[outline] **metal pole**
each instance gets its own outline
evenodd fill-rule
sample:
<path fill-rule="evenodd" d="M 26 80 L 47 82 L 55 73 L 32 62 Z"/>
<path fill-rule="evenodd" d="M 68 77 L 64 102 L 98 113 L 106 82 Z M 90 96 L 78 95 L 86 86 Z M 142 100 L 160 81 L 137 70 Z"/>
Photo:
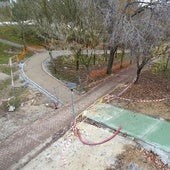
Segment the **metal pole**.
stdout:
<path fill-rule="evenodd" d="M 14 95 L 14 81 L 12 67 L 12 60 L 10 56 L 9 60 L 9 64 L 11 69 L 11 83 L 12 95 Z"/>
<path fill-rule="evenodd" d="M 72 107 L 73 118 L 73 122 L 75 119 L 75 115 L 74 102 L 74 92 L 72 88 L 71 90 L 71 95 Z"/>

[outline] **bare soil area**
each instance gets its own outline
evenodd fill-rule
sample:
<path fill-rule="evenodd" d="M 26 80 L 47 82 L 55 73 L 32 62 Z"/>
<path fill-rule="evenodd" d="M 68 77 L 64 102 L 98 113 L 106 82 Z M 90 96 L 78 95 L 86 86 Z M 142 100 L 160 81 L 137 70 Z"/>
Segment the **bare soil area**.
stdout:
<path fill-rule="evenodd" d="M 151 115 L 155 117 L 163 118 L 170 121 L 170 103 L 168 99 L 161 102 L 151 102 L 147 103 L 143 102 L 134 102 L 140 99 L 145 100 L 152 100 L 166 98 L 170 98 L 170 78 L 168 77 L 146 71 L 142 73 L 141 78 L 139 84 L 132 85 L 121 97 L 130 99 L 132 101 L 126 101 L 119 99 L 113 100 L 109 103 L 116 105 L 120 105 L 122 107 L 133 111 Z M 6 138 L 19 129 L 37 120 L 42 118 L 48 114 L 53 114 L 54 110 L 54 106 L 45 96 L 34 89 L 27 86 L 24 91 L 21 95 L 21 105 L 16 111 L 12 112 L 8 112 L 0 108 L 0 142 L 4 141 Z M 161 161 L 158 156 L 151 152 L 149 152 L 140 147 L 136 145 L 126 145 L 121 153 L 116 156 L 116 160 L 113 165 L 111 164 L 107 166 L 106 170 L 114 170 L 118 169 L 122 170 L 126 169 L 130 170 L 132 169 L 136 169 L 143 170 L 141 169 L 156 170 L 164 169 L 166 170 L 170 169 L 169 165 L 164 165 Z M 7 92 L 11 90 L 9 86 L 0 91 L 0 100 L 8 98 Z M 94 148 L 94 156 L 91 155 L 92 160 L 97 158 L 95 154 L 96 152 L 100 155 L 102 160 L 105 159 L 103 155 L 103 151 L 97 150 Z M 89 164 L 87 161 L 90 154 L 81 155 L 80 165 L 83 166 L 81 160 L 85 160 L 85 164 Z M 80 154 L 80 150 L 76 151 L 73 149 L 78 148 L 78 145 L 72 146 L 71 143 L 69 149 L 71 149 L 70 153 Z M 116 89 L 113 94 L 117 93 L 122 90 L 126 86 Z M 84 147 L 84 153 L 90 153 L 91 149 L 86 150 Z M 115 145 L 111 145 L 108 150 L 111 151 Z M 18 85 L 18 87 L 22 87 L 21 81 Z M 94 167 L 92 161 L 89 166 Z M 108 158 L 112 160 L 112 157 Z M 75 165 L 77 164 L 75 160 Z M 36 166 L 38 166 L 35 161 Z M 56 153 L 53 154 L 56 155 Z M 61 158 L 58 159 L 61 160 Z"/>
<path fill-rule="evenodd" d="M 107 65 L 108 55 L 97 55 L 96 54 L 95 59 L 91 56 L 88 60 L 88 58 L 85 54 L 84 57 L 86 59 L 79 59 L 80 61 L 78 63 L 79 68 L 76 68 L 76 61 L 74 56 L 70 55 L 71 56 L 60 56 L 55 59 L 54 62 L 49 62 L 48 64 L 48 68 L 52 75 L 58 79 L 59 79 L 65 83 L 68 82 L 73 82 L 77 84 L 77 87 L 76 87 L 79 92 L 89 91 L 90 89 L 94 87 L 106 78 L 110 77 L 109 76 L 106 72 Z M 121 57 L 120 53 L 115 59 L 114 64 L 112 68 L 112 70 L 114 73 L 121 69 L 126 68 L 130 63 L 127 53 L 125 57 L 124 56 L 124 60 L 121 64 L 120 59 L 120 55 Z"/>
<path fill-rule="evenodd" d="M 22 89 L 22 91 L 19 97 L 20 101 L 17 101 L 19 106 L 17 107 L 15 111 L 11 112 L 8 111 L 9 106 L 8 105 L 8 100 L 13 96 L 9 95 L 11 92 L 11 88 L 10 86 L 6 86 L 5 88 L 0 91 L 0 138 L 0 142 L 4 141 L 7 137 L 14 133 L 18 130 L 26 125 L 30 124 L 48 114 L 52 114 L 53 110 L 54 112 L 54 107 L 53 103 L 51 103 L 49 99 L 41 93 L 33 88 L 26 86 L 27 87 L 22 87 L 22 81 L 18 80 L 15 83 L 16 87 L 17 85 L 18 87 L 14 89 L 14 93 L 18 88 Z"/>
<path fill-rule="evenodd" d="M 116 169 L 123 170 L 134 170 L 132 169 L 139 170 L 146 170 L 144 169 L 151 170 L 168 170 L 170 167 L 168 167 L 168 165 L 163 164 L 159 157 L 160 156 L 155 155 L 154 153 L 150 151 L 146 151 L 146 150 L 137 145 L 126 145 L 125 148 L 124 152 L 118 155 L 115 164 L 111 167 L 106 170 L 118 170 Z"/>
<path fill-rule="evenodd" d="M 147 70 L 143 72 L 139 81 L 137 84 L 133 84 L 126 92 L 121 95 L 122 98 L 111 100 L 110 103 L 114 105 L 119 105 L 119 106 L 132 111 L 136 112 L 150 115 L 154 117 L 161 118 L 170 121 L 170 76 L 152 72 L 148 70 Z M 121 91 L 122 87 L 118 89 L 117 88 L 117 93 Z M 111 93 L 115 95 L 115 92 Z"/>
<path fill-rule="evenodd" d="M 115 105 L 135 112 L 140 113 L 146 114 L 154 117 L 164 119 L 170 122 L 170 76 L 152 72 L 147 70 L 142 73 L 139 83 L 133 85 L 118 98 L 114 98 L 115 95 L 120 93 L 124 89 L 129 85 L 125 84 L 119 87 L 109 94 L 110 98 L 107 96 L 107 102 L 113 105 Z M 154 170 L 158 170 L 162 169 L 169 170 L 170 167 L 162 163 L 158 156 L 151 152 L 147 151 L 141 147 L 127 146 L 125 151 L 117 157 L 116 164 L 106 170 L 114 170 L 118 169 L 122 170 L 127 169 L 142 169 L 139 167 L 143 167 L 143 169 Z"/>

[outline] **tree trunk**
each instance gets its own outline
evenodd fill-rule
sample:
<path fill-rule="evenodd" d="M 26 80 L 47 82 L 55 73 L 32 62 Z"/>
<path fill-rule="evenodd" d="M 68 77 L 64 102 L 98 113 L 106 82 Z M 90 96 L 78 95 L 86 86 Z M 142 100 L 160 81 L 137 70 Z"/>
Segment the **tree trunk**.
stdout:
<path fill-rule="evenodd" d="M 107 63 L 107 49 L 105 45 L 103 45 L 104 57 L 104 59 Z"/>
<path fill-rule="evenodd" d="M 137 76 L 135 82 L 134 81 L 135 84 L 138 83 L 140 76 L 142 70 L 147 63 L 148 63 L 149 59 L 150 58 L 145 58 L 143 59 L 141 64 L 139 64 L 139 57 L 137 60 Z"/>
<path fill-rule="evenodd" d="M 166 62 L 164 70 L 165 72 L 168 68 L 168 67 L 170 59 L 170 55 L 169 55 Z"/>
<path fill-rule="evenodd" d="M 94 53 L 93 58 L 93 65 L 96 65 L 96 55 Z"/>
<path fill-rule="evenodd" d="M 130 64 L 132 64 L 132 60 L 133 54 L 132 49 L 130 49 Z"/>
<path fill-rule="evenodd" d="M 107 49 L 104 49 L 104 59 L 106 63 L 107 61 Z"/>
<path fill-rule="evenodd" d="M 79 51 L 76 52 L 76 69 L 78 72 L 79 68 L 80 62 L 81 48 L 77 50 Z"/>
<path fill-rule="evenodd" d="M 79 56 L 77 56 L 76 59 L 76 71 L 80 70 L 79 69 Z"/>
<path fill-rule="evenodd" d="M 112 68 L 114 60 L 115 53 L 116 53 L 118 46 L 113 46 L 115 47 L 111 47 L 110 51 L 110 55 L 107 68 L 107 74 L 111 74 L 112 72 Z"/>
<path fill-rule="evenodd" d="M 137 72 L 137 74 L 136 79 L 134 83 L 137 84 L 139 80 L 141 72 L 141 71 L 143 67 L 138 67 Z"/>
<path fill-rule="evenodd" d="M 28 49 L 27 48 L 25 40 L 25 34 L 23 30 L 22 31 L 22 38 L 21 38 L 24 46 L 24 50 Z"/>
<path fill-rule="evenodd" d="M 118 58 L 118 56 L 117 49 L 114 55 L 114 58 Z"/>
<path fill-rule="evenodd" d="M 121 59 L 121 63 L 120 68 L 124 67 L 123 66 L 123 61 L 125 54 L 125 47 L 123 45 L 122 50 Z"/>

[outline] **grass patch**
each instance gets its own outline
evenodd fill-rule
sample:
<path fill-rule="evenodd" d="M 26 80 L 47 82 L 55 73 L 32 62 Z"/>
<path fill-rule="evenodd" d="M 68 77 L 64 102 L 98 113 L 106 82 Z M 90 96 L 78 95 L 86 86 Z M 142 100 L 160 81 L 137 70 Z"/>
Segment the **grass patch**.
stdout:
<path fill-rule="evenodd" d="M 21 44 L 23 44 L 21 40 L 21 30 L 18 25 L 13 25 L 11 26 L 1 26 L 0 29 L 0 39 L 4 39 L 9 41 Z M 13 56 L 21 53 L 22 49 L 20 48 L 12 47 L 12 46 L 1 43 L 0 44 L 0 64 L 8 64 L 9 58 Z M 26 45 L 30 46 L 34 46 L 41 45 L 43 42 L 43 40 L 37 37 L 37 35 L 33 33 L 32 29 L 30 28 L 34 26 L 27 26 L 25 32 L 26 30 L 25 37 Z M 27 57 L 31 56 L 33 54 L 31 53 L 27 53 L 26 56 Z"/>
<path fill-rule="evenodd" d="M 22 43 L 21 40 L 21 34 L 19 30 L 19 27 L 15 25 L 11 26 L 8 26 L 4 25 L 6 26 L 1 26 L 0 29 L 0 38 L 3 39 L 17 43 Z"/>
<path fill-rule="evenodd" d="M 11 88 L 10 96 L 14 96 L 14 98 L 9 101 L 9 105 L 15 106 L 16 109 L 19 108 L 20 104 L 21 106 L 22 99 L 21 95 L 25 92 L 26 89 L 24 88 L 19 87 L 21 88 L 15 88 L 12 90 Z"/>
<path fill-rule="evenodd" d="M 24 94 L 26 90 L 26 88 L 22 87 L 17 87 L 11 88 L 11 80 L 10 78 L 6 80 L 1 82 L 0 85 L 0 89 L 1 93 L 2 91 L 6 93 L 5 98 L 10 98 L 11 96 L 11 100 L 8 102 L 8 101 L 3 103 L 3 105 L 2 106 L 5 111 L 7 111 L 10 105 L 13 106 L 15 106 L 16 109 L 20 106 L 23 99 L 22 96 L 23 92 Z M 17 76 L 16 74 L 14 77 L 14 82 L 19 78 L 18 74 Z"/>
<path fill-rule="evenodd" d="M 0 91 L 4 89 L 8 86 L 10 85 L 11 81 L 11 79 L 9 79 L 2 81 L 0 84 Z"/>
<path fill-rule="evenodd" d="M 8 79 L 0 82 L 0 91 L 3 90 L 8 87 L 11 83 L 11 78 Z M 16 81 L 19 77 L 20 76 L 16 75 L 14 77 L 14 81 Z"/>
<path fill-rule="evenodd" d="M 9 106 L 14 106 L 16 109 L 19 108 L 22 102 L 22 97 L 21 97 L 24 92 L 25 94 L 26 89 L 24 88 L 16 88 L 8 90 L 9 92 L 8 96 L 12 97 L 11 98 L 10 101 L 3 103 L 3 106 L 2 106 L 5 111 L 8 111 Z"/>
<path fill-rule="evenodd" d="M 4 25 L 6 26 L 1 26 L 0 29 L 0 38 L 2 39 L 6 39 L 6 40 L 21 44 L 23 44 L 22 39 L 22 32 L 21 28 L 17 25 L 9 25 L 11 26 Z M 43 41 L 41 38 L 40 38 L 32 31 L 33 27 L 34 26 L 27 25 L 25 28 L 25 40 L 27 45 L 41 45 Z"/>
<path fill-rule="evenodd" d="M 20 48 L 12 47 L 8 45 L 1 43 L 0 44 L 0 64 L 8 64 L 9 62 L 9 58 L 11 57 L 19 54 L 22 53 L 22 49 Z M 27 58 L 33 55 L 33 52 L 27 52 L 25 57 Z"/>
<path fill-rule="evenodd" d="M 8 66 L 0 65 L 0 72 L 5 73 L 5 74 L 10 75 L 11 73 L 11 68 Z M 19 69 L 16 67 L 12 67 L 12 71 L 15 72 Z"/>
<path fill-rule="evenodd" d="M 158 74 L 162 74 L 168 77 L 170 77 L 170 63 L 167 67 L 168 68 L 165 68 L 166 66 L 166 62 L 164 60 L 160 61 L 160 62 L 153 65 L 151 69 L 153 73 L 154 72 Z"/>
<path fill-rule="evenodd" d="M 1 43 L 0 44 L 0 64 L 8 64 L 9 58 L 13 56 L 22 49 L 18 48 L 12 47 L 11 46 Z M 12 52 L 9 52 L 10 51 Z"/>

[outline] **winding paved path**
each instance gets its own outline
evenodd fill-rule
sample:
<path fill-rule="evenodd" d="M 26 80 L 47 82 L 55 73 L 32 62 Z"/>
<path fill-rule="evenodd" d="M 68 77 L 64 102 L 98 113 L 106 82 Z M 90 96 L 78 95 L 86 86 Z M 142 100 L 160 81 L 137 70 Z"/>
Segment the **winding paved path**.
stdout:
<path fill-rule="evenodd" d="M 30 58 L 26 63 L 25 68 L 24 66 L 24 71 L 27 77 L 44 89 L 56 97 L 65 105 L 65 104 L 69 104 L 71 100 L 70 96 L 71 92 L 70 91 L 64 84 L 53 77 L 48 74 L 48 72 L 43 64 L 43 63 L 46 58 L 47 60 L 49 56 L 48 52 L 40 52 L 42 53 L 37 53 Z M 67 55 L 71 53 L 67 51 L 53 51 L 53 55 L 55 55 L 55 57 L 63 55 Z M 75 99 L 78 99 L 79 97 L 80 96 L 75 93 Z"/>
<path fill-rule="evenodd" d="M 31 57 L 29 61 L 27 61 L 25 67 L 24 66 L 25 73 L 29 78 L 34 81 L 48 91 L 54 95 L 56 95 L 67 105 L 65 105 L 59 109 L 54 111 L 53 116 L 47 116 L 31 124 L 24 127 L 12 135 L 8 138 L 2 143 L 0 143 L 0 170 L 6 170 L 11 169 L 10 167 L 22 158 L 36 147 L 43 143 L 48 138 L 61 131 L 65 131 L 68 129 L 63 127 L 69 127 L 72 120 L 72 109 L 69 103 L 70 99 L 70 90 L 63 86 L 63 84 L 57 81 L 46 73 L 44 71 L 42 68 L 42 62 L 48 55 L 47 51 L 42 53 L 38 53 Z M 135 69 L 132 65 L 128 68 L 122 69 L 116 74 L 107 79 L 87 93 L 82 96 L 75 95 L 76 99 L 75 101 L 76 115 L 80 113 L 95 102 L 98 99 L 108 93 L 121 83 L 129 82 L 133 80 L 135 73 Z M 59 52 L 56 52 L 56 55 L 59 54 Z"/>
<path fill-rule="evenodd" d="M 4 39 L 0 39 L 0 43 L 6 44 L 17 48 L 23 48 L 24 46 L 17 43 L 12 42 Z"/>

